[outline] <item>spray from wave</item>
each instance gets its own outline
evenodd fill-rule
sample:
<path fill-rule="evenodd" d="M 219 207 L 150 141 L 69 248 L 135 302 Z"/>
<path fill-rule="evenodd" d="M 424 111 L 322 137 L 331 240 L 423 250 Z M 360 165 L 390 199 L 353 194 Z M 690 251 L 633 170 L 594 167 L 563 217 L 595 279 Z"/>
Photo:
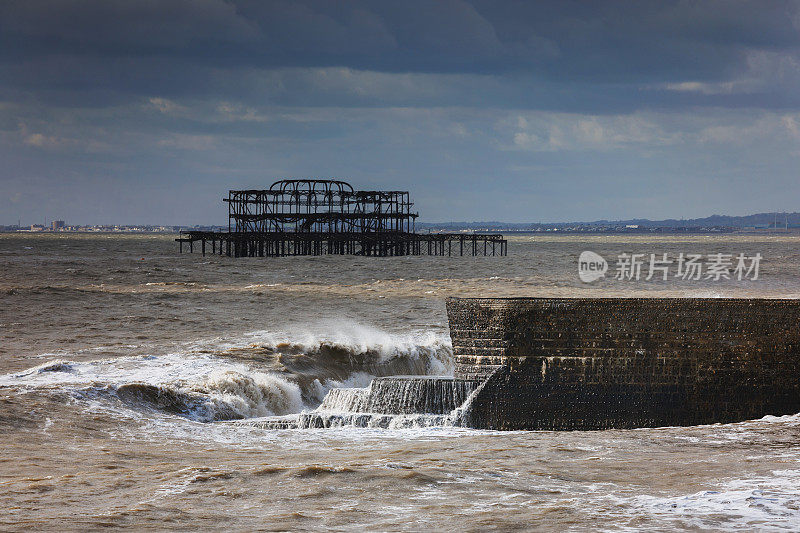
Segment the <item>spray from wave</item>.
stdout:
<path fill-rule="evenodd" d="M 277 355 L 280 361 L 288 370 L 302 372 L 312 369 L 326 370 L 329 378 L 346 379 L 351 373 L 359 371 L 375 375 L 411 374 L 416 375 L 447 375 L 452 373 L 453 367 L 451 342 L 448 335 L 428 329 L 406 333 L 391 333 L 368 326 L 350 322 L 323 323 L 302 333 L 298 327 L 286 334 L 264 331 L 255 332 L 245 335 L 243 340 L 235 344 L 219 344 L 226 349 L 222 354 L 256 359 L 260 356 Z"/>
<path fill-rule="evenodd" d="M 300 334 L 296 328 L 289 334 L 269 332 L 256 332 L 249 334 L 237 344 L 219 343 L 217 349 L 210 352 L 219 356 L 266 366 L 269 371 L 288 376 L 301 387 L 304 403 L 311 407 L 320 404 L 329 390 L 344 387 L 366 387 L 374 377 L 405 375 L 424 375 L 447 376 L 453 373 L 452 348 L 448 334 L 428 330 L 397 334 L 349 322 L 326 323 Z"/>

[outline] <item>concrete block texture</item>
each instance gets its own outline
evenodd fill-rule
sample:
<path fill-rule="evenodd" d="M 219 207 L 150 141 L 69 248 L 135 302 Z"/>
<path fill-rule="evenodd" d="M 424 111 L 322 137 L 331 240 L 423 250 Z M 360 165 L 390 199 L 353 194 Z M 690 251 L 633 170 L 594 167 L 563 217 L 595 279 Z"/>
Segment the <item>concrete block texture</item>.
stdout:
<path fill-rule="evenodd" d="M 446 301 L 457 379 L 489 380 L 471 402 L 469 426 L 494 429 L 545 429 L 549 430 L 625 428 L 729 422 L 800 412 L 800 299 L 674 298 L 451 298 Z"/>

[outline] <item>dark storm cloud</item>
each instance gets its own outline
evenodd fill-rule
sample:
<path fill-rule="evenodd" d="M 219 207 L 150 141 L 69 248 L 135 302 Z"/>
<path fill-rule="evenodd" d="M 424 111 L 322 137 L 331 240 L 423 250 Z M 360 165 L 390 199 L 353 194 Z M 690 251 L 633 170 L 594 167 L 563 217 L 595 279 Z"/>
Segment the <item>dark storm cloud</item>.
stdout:
<path fill-rule="evenodd" d="M 489 81 L 471 91 L 452 86 L 428 95 L 414 87 L 405 95 L 388 93 L 400 105 L 474 104 L 542 108 L 616 108 L 628 106 L 704 104 L 710 99 L 700 91 L 663 91 L 669 83 L 695 82 L 720 83 L 765 73 L 752 71 L 758 54 L 798 57 L 798 4 L 791 2 L 466 2 L 456 1 L 358 2 L 166 1 L 150 0 L 18 1 L 0 3 L 0 58 L 5 90 L 42 91 L 51 98 L 82 100 L 71 93 L 84 92 L 94 95 L 86 103 L 119 94 L 200 95 L 228 94 L 263 99 L 263 90 L 252 82 L 254 70 L 341 67 L 361 71 L 485 76 L 511 81 L 494 94 Z M 364 98 L 353 99 L 325 87 L 325 79 L 297 90 L 282 90 L 293 82 L 290 72 L 266 93 L 273 102 L 288 105 L 311 104 L 364 105 Z M 770 87 L 750 88 L 751 98 L 723 96 L 715 105 L 759 104 L 758 94 L 780 95 L 762 106 L 796 104 L 794 92 L 780 90 L 781 79 Z M 367 95 L 366 102 L 386 103 L 381 94 Z"/>
<path fill-rule="evenodd" d="M 172 55 L 212 62 L 262 66 L 345 66 L 366 70 L 428 72 L 502 72 L 512 70 L 539 70 L 553 75 L 621 79 L 653 72 L 667 80 L 690 71 L 716 78 L 738 64 L 744 47 L 780 48 L 797 46 L 796 4 L 784 2 L 527 2 L 408 1 L 404 2 L 190 1 L 127 0 L 39 1 L 5 1 L 0 9 L 5 56 L 27 57 L 54 52 L 94 56 L 129 56 Z"/>

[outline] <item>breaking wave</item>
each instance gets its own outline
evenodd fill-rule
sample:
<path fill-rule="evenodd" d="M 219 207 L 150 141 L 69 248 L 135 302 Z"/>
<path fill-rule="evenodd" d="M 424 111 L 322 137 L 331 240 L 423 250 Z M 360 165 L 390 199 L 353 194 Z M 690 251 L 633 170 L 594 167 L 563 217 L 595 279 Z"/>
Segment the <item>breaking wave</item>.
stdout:
<path fill-rule="evenodd" d="M 317 407 L 332 389 L 367 387 L 374 377 L 397 375 L 445 375 L 452 372 L 452 353 L 448 337 L 432 332 L 391 334 L 368 327 L 349 325 L 327 335 L 311 334 L 288 338 L 264 332 L 251 333 L 236 345 L 224 345 L 218 342 L 191 347 L 182 352 L 163 355 L 132 356 L 88 361 L 53 360 L 21 372 L 0 377 L 0 387 L 7 386 L 67 393 L 80 400 L 99 400 L 108 407 L 122 403 L 128 408 L 181 416 L 195 421 L 206 422 L 288 415 Z"/>
<path fill-rule="evenodd" d="M 373 377 L 401 375 L 428 375 L 447 376 L 453 373 L 452 347 L 448 335 L 429 330 L 402 334 L 394 334 L 368 327 L 350 323 L 341 323 L 332 329 L 329 325 L 326 332 L 293 333 L 285 336 L 269 332 L 256 332 L 248 335 L 243 344 L 224 346 L 225 350 L 213 352 L 224 357 L 261 364 L 271 364 L 274 371 L 289 375 L 302 388 L 304 401 L 310 405 L 319 404 L 329 389 L 344 387 L 366 387 Z"/>
<path fill-rule="evenodd" d="M 0 377 L 0 386 L 27 389 L 41 389 L 58 393 L 68 392 L 77 399 L 121 401 L 130 407 L 155 410 L 203 422 L 299 413 L 303 407 L 300 385 L 283 376 L 254 370 L 246 366 L 214 357 L 172 354 L 165 356 L 124 357 L 86 362 L 62 361 L 51 361 L 23 372 Z"/>
<path fill-rule="evenodd" d="M 187 417 L 196 421 L 207 422 L 279 415 L 295 413 L 302 409 L 301 392 L 299 386 L 277 376 L 257 372 L 247 373 L 228 370 L 214 372 L 197 381 L 182 381 L 166 384 L 130 383 L 110 388 L 122 400 L 131 403 L 139 403 L 162 411 Z"/>
<path fill-rule="evenodd" d="M 71 372 L 73 369 L 73 365 L 70 361 L 56 360 L 52 360 L 32 368 L 22 373 L 18 374 L 19 376 L 34 374 L 39 374 L 49 372 Z"/>

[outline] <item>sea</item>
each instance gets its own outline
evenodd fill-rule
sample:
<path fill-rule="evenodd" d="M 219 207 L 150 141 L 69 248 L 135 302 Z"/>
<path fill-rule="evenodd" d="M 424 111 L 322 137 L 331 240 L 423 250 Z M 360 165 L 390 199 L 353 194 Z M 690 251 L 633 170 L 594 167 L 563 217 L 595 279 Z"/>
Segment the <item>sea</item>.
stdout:
<path fill-rule="evenodd" d="M 447 296 L 682 297 L 800 298 L 800 236 L 795 234 L 633 235 L 542 234 L 510 236 L 507 257 L 375 257 L 341 256 L 246 258 L 180 253 L 174 235 L 0 233 L 0 531 L 184 530 L 277 531 L 454 531 L 515 530 L 558 531 L 752 531 L 800 531 L 800 413 L 729 424 L 597 431 L 485 431 L 461 427 L 449 417 L 399 416 L 380 427 L 342 423 L 319 429 L 271 429 L 258 422 L 318 411 L 329 390 L 367 388 L 374 377 L 398 375 L 453 375 L 453 358 L 444 303 Z M 722 254 L 723 260 L 760 256 L 758 275 L 685 278 L 672 271 L 646 279 L 652 253 L 659 259 Z M 580 281 L 577 258 L 586 250 L 608 260 L 608 273 L 593 283 Z M 616 274 L 621 257 L 642 253 L 641 276 Z"/>

